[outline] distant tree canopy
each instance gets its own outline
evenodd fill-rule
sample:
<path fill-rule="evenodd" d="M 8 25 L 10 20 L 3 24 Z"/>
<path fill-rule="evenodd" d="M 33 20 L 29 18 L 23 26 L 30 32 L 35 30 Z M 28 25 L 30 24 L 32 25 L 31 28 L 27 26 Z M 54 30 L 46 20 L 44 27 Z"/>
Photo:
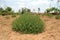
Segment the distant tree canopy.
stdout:
<path fill-rule="evenodd" d="M 0 13 L 3 9 L 4 8 L 0 8 Z"/>
<path fill-rule="evenodd" d="M 0 8 L 0 14 L 5 15 L 13 13 L 12 8 L 10 7 L 6 7 L 8 8 L 4 9 L 1 7 Z"/>
<path fill-rule="evenodd" d="M 12 11 L 12 8 L 10 7 L 8 7 L 4 10 L 8 11 Z"/>
<path fill-rule="evenodd" d="M 56 11 L 60 11 L 58 10 L 60 9 L 53 7 L 46 9 L 47 14 L 48 13 L 54 10 Z"/>
<path fill-rule="evenodd" d="M 21 13 L 23 14 L 27 12 L 31 12 L 31 10 L 27 8 L 22 8 L 22 12 Z"/>
<path fill-rule="evenodd" d="M 40 10 L 40 9 L 39 7 L 38 10 L 38 14 Z"/>

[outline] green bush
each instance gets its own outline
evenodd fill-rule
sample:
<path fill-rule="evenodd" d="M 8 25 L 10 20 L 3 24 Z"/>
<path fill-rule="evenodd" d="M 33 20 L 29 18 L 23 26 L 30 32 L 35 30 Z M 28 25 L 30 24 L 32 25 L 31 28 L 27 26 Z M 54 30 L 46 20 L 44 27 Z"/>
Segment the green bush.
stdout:
<path fill-rule="evenodd" d="M 56 19 L 60 19 L 60 15 L 56 15 L 55 19 L 56 17 Z"/>
<path fill-rule="evenodd" d="M 26 33 L 30 34 L 30 33 L 34 34 L 41 33 L 43 30 L 44 32 L 44 24 L 42 20 L 36 15 L 28 14 L 24 14 L 22 15 L 17 19 L 13 22 L 13 30 L 24 33 Z"/>

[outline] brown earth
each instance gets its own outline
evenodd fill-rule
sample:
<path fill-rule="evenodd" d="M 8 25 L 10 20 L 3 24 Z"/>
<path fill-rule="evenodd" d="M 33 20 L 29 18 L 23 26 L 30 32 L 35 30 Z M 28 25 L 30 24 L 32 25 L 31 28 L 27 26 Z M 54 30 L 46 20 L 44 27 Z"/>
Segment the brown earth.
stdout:
<path fill-rule="evenodd" d="M 8 16 L 11 18 L 8 19 L 4 16 L 0 16 L 0 40 L 60 40 L 60 20 L 55 19 L 54 17 L 50 18 L 49 18 L 45 16 L 41 17 L 45 24 L 45 31 L 43 33 L 37 34 L 33 35 L 35 34 L 23 34 L 16 32 L 12 30 L 12 25 L 11 25 L 13 21 L 17 18 L 19 17 L 12 18 L 14 17 Z"/>

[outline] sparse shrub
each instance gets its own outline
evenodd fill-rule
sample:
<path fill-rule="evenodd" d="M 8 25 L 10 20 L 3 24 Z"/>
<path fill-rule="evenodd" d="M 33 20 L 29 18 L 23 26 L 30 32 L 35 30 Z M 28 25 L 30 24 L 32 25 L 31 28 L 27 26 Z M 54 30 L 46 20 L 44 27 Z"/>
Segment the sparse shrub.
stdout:
<path fill-rule="evenodd" d="M 15 13 L 14 15 L 13 13 L 12 17 L 16 17 Z"/>
<path fill-rule="evenodd" d="M 1 13 L 2 17 L 3 16 L 7 15 L 7 11 L 5 10 L 4 9 Z"/>
<path fill-rule="evenodd" d="M 42 20 L 36 15 L 33 15 L 28 13 L 26 14 L 21 15 L 18 19 L 16 19 L 13 23 L 13 30 L 24 33 L 26 33 L 31 34 L 29 33 L 35 34 L 40 33 L 44 31 L 44 24 Z"/>
<path fill-rule="evenodd" d="M 56 15 L 55 17 L 56 19 L 60 19 L 60 15 Z"/>
<path fill-rule="evenodd" d="M 7 15 L 7 16 L 4 17 L 7 19 L 11 18 Z"/>
<path fill-rule="evenodd" d="M 49 13 L 45 14 L 50 18 L 54 15 L 50 13 Z"/>

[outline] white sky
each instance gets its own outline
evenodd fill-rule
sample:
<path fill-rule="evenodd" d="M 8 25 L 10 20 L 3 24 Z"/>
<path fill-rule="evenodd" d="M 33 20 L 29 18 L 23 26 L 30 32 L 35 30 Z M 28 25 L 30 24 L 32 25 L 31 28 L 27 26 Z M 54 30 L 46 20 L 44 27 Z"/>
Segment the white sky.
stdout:
<path fill-rule="evenodd" d="M 57 6 L 57 2 L 56 1 L 58 0 L 52 0 L 54 1 L 48 0 L 1 0 L 0 3 L 1 6 L 4 7 L 9 6 L 13 8 L 13 10 L 17 11 L 22 8 L 24 7 L 29 8 L 32 10 L 35 9 L 37 11 L 38 8 L 42 9 L 41 10 L 41 12 L 45 11 L 45 9 L 50 7 L 50 3 L 51 1 L 51 6 L 55 6 L 56 7 Z"/>

